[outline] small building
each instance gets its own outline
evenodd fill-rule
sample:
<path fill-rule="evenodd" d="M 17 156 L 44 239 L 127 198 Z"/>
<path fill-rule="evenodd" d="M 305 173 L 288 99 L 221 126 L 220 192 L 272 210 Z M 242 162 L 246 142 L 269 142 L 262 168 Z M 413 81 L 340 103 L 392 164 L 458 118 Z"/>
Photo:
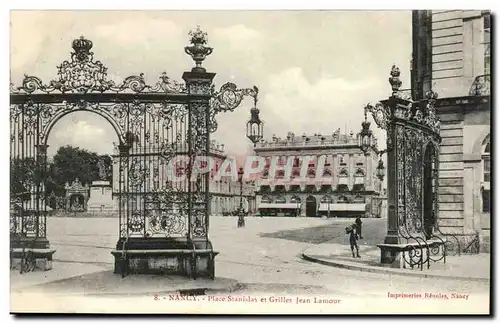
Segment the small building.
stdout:
<path fill-rule="evenodd" d="M 361 149 L 357 136 L 352 132 L 348 134 L 341 134 L 339 129 L 328 136 L 319 134 L 296 136 L 291 132 L 283 139 L 275 136 L 270 140 L 264 140 L 254 148 L 256 155 L 265 158 L 266 162 L 263 173 L 257 184 L 256 203 L 260 214 L 269 216 L 346 217 L 381 217 L 381 200 L 372 199 L 380 196 L 382 185 L 381 181 L 376 177 L 376 168 L 378 160 L 378 152 L 375 141 L 365 154 Z M 281 170 L 288 163 L 292 165 L 290 177 L 285 178 L 285 171 Z M 271 174 L 273 161 L 277 161 L 276 174 Z M 304 165 L 305 175 L 301 174 Z M 303 163 L 308 163 L 306 168 Z"/>

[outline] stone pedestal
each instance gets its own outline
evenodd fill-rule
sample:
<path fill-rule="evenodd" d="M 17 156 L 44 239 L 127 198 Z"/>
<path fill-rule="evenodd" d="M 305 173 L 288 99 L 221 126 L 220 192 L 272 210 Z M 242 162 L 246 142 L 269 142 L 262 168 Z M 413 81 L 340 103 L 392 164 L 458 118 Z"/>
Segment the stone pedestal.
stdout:
<path fill-rule="evenodd" d="M 10 265 L 11 269 L 26 271 L 32 271 L 41 270 L 46 271 L 52 269 L 52 261 L 53 255 L 56 251 L 55 249 L 51 249 L 49 242 L 46 238 L 39 238 L 35 240 L 34 238 L 11 238 L 10 255 Z"/>
<path fill-rule="evenodd" d="M 117 244 L 116 249 L 111 252 L 115 260 L 114 273 L 125 275 L 128 274 L 167 274 L 194 277 L 192 278 L 201 277 L 215 278 L 215 257 L 218 253 L 213 250 L 210 241 L 190 242 L 185 239 L 145 238 L 132 238 L 125 242 L 125 239 L 120 239 Z"/>
<path fill-rule="evenodd" d="M 377 245 L 381 250 L 381 266 L 385 267 L 394 268 L 402 268 L 402 252 L 401 252 L 388 248 L 381 247 L 381 245 Z"/>
<path fill-rule="evenodd" d="M 87 211 L 92 212 L 112 212 L 117 210 L 116 204 L 113 199 L 112 194 L 112 188 L 109 181 L 93 181 L 90 190 L 90 197 L 87 204 Z"/>

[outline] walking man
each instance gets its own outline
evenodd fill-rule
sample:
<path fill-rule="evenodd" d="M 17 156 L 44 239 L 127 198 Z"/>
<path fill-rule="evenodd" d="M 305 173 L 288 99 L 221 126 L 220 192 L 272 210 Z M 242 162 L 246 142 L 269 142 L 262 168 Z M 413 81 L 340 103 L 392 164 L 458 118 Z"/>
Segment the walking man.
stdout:
<path fill-rule="evenodd" d="M 363 239 L 362 234 L 362 222 L 359 216 L 358 216 L 355 221 L 356 226 L 357 228 L 357 232 L 359 236 L 359 239 Z"/>
<path fill-rule="evenodd" d="M 358 241 L 357 226 L 356 224 L 351 225 L 353 226 L 346 227 L 346 234 L 349 234 L 349 240 L 350 246 L 352 253 L 353 258 L 355 257 L 360 258 L 359 251 L 359 247 L 357 241 Z M 356 255 L 354 251 L 354 250 L 356 250 Z"/>

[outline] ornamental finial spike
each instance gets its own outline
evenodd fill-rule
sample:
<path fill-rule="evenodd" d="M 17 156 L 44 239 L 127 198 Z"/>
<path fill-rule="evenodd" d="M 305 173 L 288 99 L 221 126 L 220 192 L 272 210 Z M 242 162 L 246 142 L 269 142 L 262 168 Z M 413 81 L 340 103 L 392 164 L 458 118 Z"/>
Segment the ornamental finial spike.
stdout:
<path fill-rule="evenodd" d="M 399 90 L 402 85 L 402 83 L 400 79 L 399 78 L 401 73 L 399 67 L 398 67 L 395 65 L 393 65 L 390 72 L 391 77 L 389 78 L 389 82 L 392 88 L 393 93 L 399 91 Z"/>
<path fill-rule="evenodd" d="M 191 70 L 194 72 L 206 72 L 206 69 L 202 67 L 202 63 L 208 55 L 209 55 L 213 52 L 213 48 L 205 46 L 208 42 L 207 33 L 202 31 L 198 25 L 196 31 L 190 31 L 188 35 L 191 37 L 190 42 L 193 45 L 185 47 L 185 52 L 192 57 L 196 64 L 196 66 Z"/>

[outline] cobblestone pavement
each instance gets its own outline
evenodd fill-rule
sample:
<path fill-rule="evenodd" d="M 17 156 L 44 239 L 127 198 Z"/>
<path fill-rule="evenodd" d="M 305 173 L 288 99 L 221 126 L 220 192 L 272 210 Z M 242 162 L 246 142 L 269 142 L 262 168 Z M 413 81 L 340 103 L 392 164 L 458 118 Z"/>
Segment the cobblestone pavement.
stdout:
<path fill-rule="evenodd" d="M 221 279 L 239 283 L 236 289 L 231 290 L 231 295 L 279 295 L 326 295 L 344 297 L 387 298 L 388 293 L 457 293 L 473 295 L 489 299 L 489 283 L 406 277 L 397 275 L 360 272 L 335 268 L 309 262 L 301 259 L 301 253 L 319 243 L 320 239 L 326 238 L 344 244 L 346 239 L 342 233 L 343 228 L 353 220 L 290 218 L 246 218 L 246 227 L 237 229 L 237 219 L 233 217 L 211 217 L 210 237 L 216 250 L 220 252 L 216 259 L 216 276 Z M 81 291 L 84 285 L 86 293 L 103 291 L 98 282 L 91 284 L 88 275 L 103 276 L 98 273 L 112 273 L 113 261 L 110 251 L 116 244 L 118 229 L 118 219 L 92 219 L 48 218 L 48 234 L 52 247 L 56 248 L 54 267 L 51 271 L 23 274 L 11 271 L 11 284 L 12 292 L 38 285 L 37 287 L 51 287 L 52 291 L 63 293 L 67 290 L 72 292 Z M 148 283 L 154 288 L 153 279 L 125 279 L 122 284 L 117 282 L 116 291 L 124 294 L 131 293 L 143 293 L 152 297 L 147 291 Z M 365 238 L 374 233 L 383 232 L 385 228 L 385 220 L 374 220 L 365 221 L 375 229 L 369 230 L 370 226 L 366 226 Z M 108 284 L 105 292 L 112 294 L 114 289 Z M 135 284 L 125 284 L 125 280 L 135 280 Z M 223 291 L 213 295 L 228 295 Z M 158 291 L 158 283 L 152 291 Z M 310 228 L 322 229 L 315 231 Z"/>

